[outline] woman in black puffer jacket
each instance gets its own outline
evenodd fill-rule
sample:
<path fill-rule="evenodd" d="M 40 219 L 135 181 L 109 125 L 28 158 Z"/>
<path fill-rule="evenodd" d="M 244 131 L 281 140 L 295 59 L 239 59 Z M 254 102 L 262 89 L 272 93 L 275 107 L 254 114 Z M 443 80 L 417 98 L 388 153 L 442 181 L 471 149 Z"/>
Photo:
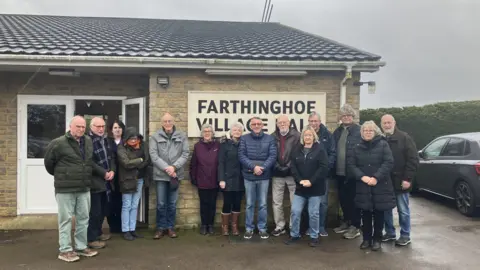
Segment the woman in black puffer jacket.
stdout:
<path fill-rule="evenodd" d="M 393 165 L 393 156 L 388 144 L 377 125 L 372 121 L 366 121 L 361 128 L 362 142 L 354 148 L 354 155 L 347 160 L 348 168 L 356 180 L 356 190 L 355 203 L 358 208 L 362 210 L 363 236 L 363 241 L 360 248 L 365 249 L 371 247 L 373 251 L 381 250 L 381 242 L 384 223 L 384 211 L 393 209 L 396 205 L 393 187 L 390 175 Z M 372 230 L 372 216 L 374 225 Z M 373 234 L 373 244 L 372 241 L 372 232 Z"/>

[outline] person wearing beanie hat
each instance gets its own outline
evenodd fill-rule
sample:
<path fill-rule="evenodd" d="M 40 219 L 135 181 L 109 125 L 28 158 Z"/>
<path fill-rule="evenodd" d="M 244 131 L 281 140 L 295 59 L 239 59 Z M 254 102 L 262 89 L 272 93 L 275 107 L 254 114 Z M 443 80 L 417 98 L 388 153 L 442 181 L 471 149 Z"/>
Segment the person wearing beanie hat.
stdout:
<path fill-rule="evenodd" d="M 334 175 L 337 182 L 339 199 L 343 214 L 343 221 L 341 225 L 333 230 L 336 233 L 343 233 L 344 238 L 349 239 L 357 238 L 360 234 L 360 211 L 356 208 L 354 200 L 356 191 L 356 182 L 353 176 L 347 171 L 347 160 L 354 154 L 353 150 L 361 141 L 360 126 L 354 122 L 354 120 L 356 113 L 353 107 L 349 104 L 345 104 L 340 108 L 339 115 L 341 125 L 334 131 L 333 135 L 336 145 L 336 158 L 332 173 Z"/>

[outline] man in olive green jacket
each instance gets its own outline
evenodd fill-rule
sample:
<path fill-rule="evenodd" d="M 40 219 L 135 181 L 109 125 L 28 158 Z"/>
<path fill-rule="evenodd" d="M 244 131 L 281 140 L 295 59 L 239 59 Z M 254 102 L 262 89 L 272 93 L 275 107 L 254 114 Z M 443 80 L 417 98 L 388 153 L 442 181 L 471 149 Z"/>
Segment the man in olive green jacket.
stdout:
<path fill-rule="evenodd" d="M 54 181 L 55 193 L 58 209 L 59 245 L 60 245 L 58 259 L 68 262 L 79 261 L 79 256 L 92 257 L 99 253 L 96 251 L 90 250 L 87 246 L 87 233 L 89 217 L 90 203 L 90 190 L 92 177 L 92 173 L 98 174 L 102 173 L 94 168 L 92 159 L 93 153 L 92 140 L 84 135 L 86 126 L 86 122 L 84 118 L 80 116 L 75 116 L 70 123 L 70 130 L 64 135 L 55 139 L 48 145 L 44 159 L 44 165 L 49 174 L 54 175 Z M 72 220 L 72 216 L 75 216 L 76 223 L 75 228 L 75 251 L 73 250 L 71 242 Z"/>

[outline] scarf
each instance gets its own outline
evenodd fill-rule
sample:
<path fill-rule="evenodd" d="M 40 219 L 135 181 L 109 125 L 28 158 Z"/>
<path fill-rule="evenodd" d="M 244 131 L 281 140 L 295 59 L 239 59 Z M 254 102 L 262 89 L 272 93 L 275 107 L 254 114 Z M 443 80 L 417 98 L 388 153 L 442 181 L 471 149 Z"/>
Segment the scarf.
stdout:
<path fill-rule="evenodd" d="M 130 140 L 127 140 L 126 144 L 134 149 L 140 149 L 140 140 L 138 139 L 135 141 L 128 139 Z"/>
<path fill-rule="evenodd" d="M 93 161 L 98 165 L 105 169 L 106 171 L 110 171 L 110 162 L 112 159 L 112 152 L 110 148 L 110 144 L 108 142 L 107 138 L 103 136 L 99 136 L 91 132 L 90 133 L 90 137 L 92 138 L 93 148 Z M 105 181 L 105 185 L 107 190 L 107 201 L 110 201 L 110 196 L 112 188 L 109 181 Z"/>

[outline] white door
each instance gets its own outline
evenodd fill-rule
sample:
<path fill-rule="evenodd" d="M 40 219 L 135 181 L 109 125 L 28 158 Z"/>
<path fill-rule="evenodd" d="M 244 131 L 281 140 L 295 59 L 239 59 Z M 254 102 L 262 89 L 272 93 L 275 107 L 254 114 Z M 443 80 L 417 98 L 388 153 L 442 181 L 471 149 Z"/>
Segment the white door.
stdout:
<path fill-rule="evenodd" d="M 17 112 L 18 134 L 17 138 L 18 148 L 18 190 L 17 194 L 18 204 L 18 214 L 34 214 L 57 213 L 57 207 L 54 190 L 54 179 L 45 169 L 43 159 L 47 145 L 54 139 L 64 134 L 69 128 L 69 122 L 73 115 L 73 103 L 71 98 L 52 96 L 26 96 L 18 95 Z"/>
<path fill-rule="evenodd" d="M 144 135 L 144 139 L 147 140 L 148 138 L 148 134 L 145 134 L 145 117 L 146 113 L 145 108 L 145 98 L 135 98 L 133 99 L 127 99 L 122 101 L 122 119 L 124 123 L 127 128 L 131 127 L 135 127 L 140 134 Z M 145 222 L 146 218 L 145 207 L 147 202 L 145 202 L 145 189 L 143 189 L 137 218 L 139 222 Z"/>

